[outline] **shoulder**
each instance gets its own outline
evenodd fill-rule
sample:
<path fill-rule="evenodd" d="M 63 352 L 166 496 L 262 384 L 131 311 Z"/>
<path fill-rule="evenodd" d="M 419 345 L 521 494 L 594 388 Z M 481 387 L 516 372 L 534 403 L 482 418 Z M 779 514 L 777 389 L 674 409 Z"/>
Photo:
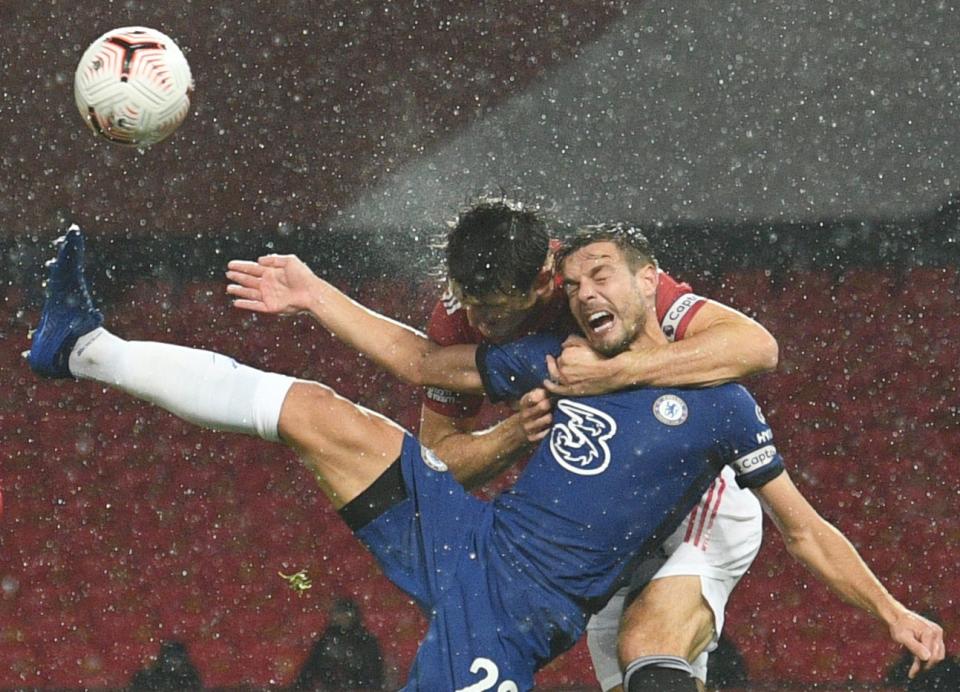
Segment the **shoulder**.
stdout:
<path fill-rule="evenodd" d="M 474 344 L 483 341 L 481 335 L 469 325 L 466 313 L 458 299 L 449 291 L 445 291 L 435 305 L 428 320 L 427 331 L 429 337 L 435 342 L 441 345 Z"/>
<path fill-rule="evenodd" d="M 706 402 L 727 413 L 739 411 L 752 411 L 757 405 L 755 398 L 743 385 L 734 382 L 722 384 L 718 386 L 684 390 L 683 391 L 692 393 L 694 392 Z"/>
<path fill-rule="evenodd" d="M 656 312 L 662 331 L 669 340 L 673 341 L 682 339 L 690 321 L 696 313 L 706 302 L 705 298 L 693 292 L 690 285 L 684 282 L 679 282 L 662 270 L 658 273 L 658 282 L 656 298 Z"/>

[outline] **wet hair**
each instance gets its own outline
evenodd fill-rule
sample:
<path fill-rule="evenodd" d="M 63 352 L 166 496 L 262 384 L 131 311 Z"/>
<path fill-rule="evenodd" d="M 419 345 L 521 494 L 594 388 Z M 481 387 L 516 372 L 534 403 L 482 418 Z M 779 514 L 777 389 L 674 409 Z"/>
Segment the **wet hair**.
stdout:
<path fill-rule="evenodd" d="M 546 224 L 536 210 L 501 198 L 481 201 L 460 214 L 455 224 L 448 233 L 445 253 L 448 277 L 459 285 L 464 294 L 477 298 L 482 298 L 497 293 L 512 295 L 526 294 L 534 285 L 535 280 L 546 260 L 550 246 L 550 239 Z"/>
<path fill-rule="evenodd" d="M 647 264 L 659 266 L 647 238 L 639 227 L 628 223 L 618 222 L 585 226 L 578 229 L 574 235 L 566 240 L 556 256 L 556 264 L 558 271 L 562 271 L 564 261 L 576 251 L 588 245 L 599 242 L 612 242 L 623 254 L 632 272 Z"/>

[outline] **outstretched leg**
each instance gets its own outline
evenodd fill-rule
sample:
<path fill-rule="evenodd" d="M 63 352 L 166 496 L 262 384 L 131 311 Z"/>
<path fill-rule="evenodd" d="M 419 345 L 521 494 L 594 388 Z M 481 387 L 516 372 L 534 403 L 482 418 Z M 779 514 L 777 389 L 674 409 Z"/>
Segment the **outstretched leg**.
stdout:
<path fill-rule="evenodd" d="M 91 300 L 83 272 L 84 242 L 80 230 L 73 226 L 59 242 L 57 258 L 50 263 L 44 308 L 28 358 L 33 371 L 47 377 L 72 377 L 91 379 L 153 403 L 190 422 L 215 430 L 254 434 L 271 441 L 282 441 L 295 450 L 314 472 L 337 508 L 353 499 L 381 475 L 400 454 L 404 432 L 399 426 L 336 395 L 329 387 L 243 366 L 226 356 L 164 343 L 125 341 L 102 328 L 103 317 Z"/>

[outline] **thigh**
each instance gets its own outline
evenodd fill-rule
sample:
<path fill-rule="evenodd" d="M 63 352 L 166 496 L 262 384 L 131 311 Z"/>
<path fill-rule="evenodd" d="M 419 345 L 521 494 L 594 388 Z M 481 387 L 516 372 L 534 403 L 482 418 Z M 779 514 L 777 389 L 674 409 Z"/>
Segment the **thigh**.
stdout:
<path fill-rule="evenodd" d="M 502 607 L 497 596 L 492 591 L 486 570 L 474 563 L 461 568 L 453 585 L 434 607 L 428 631 L 417 653 L 406 690 L 455 690 L 459 692 L 516 692 L 533 689 L 534 664 L 529 650 L 517 644 L 516 622 Z"/>
<path fill-rule="evenodd" d="M 714 640 L 714 619 L 712 609 L 703 597 L 700 576 L 672 576 L 656 579 L 645 587 L 627 607 L 622 617 L 619 647 L 620 660 L 625 662 L 644 656 L 659 654 L 678 656 L 691 661 Z"/>
<path fill-rule="evenodd" d="M 436 614 L 419 649 L 410 673 L 407 689 L 426 690 L 455 690 L 459 692 L 518 692 L 533 689 L 533 665 L 515 656 L 496 635 L 495 630 L 479 629 L 477 601 L 453 605 L 450 609 L 445 608 Z"/>
<path fill-rule="evenodd" d="M 724 624 L 726 604 L 732 591 L 752 564 L 762 544 L 762 508 L 752 492 L 739 488 L 725 470 L 718 480 L 717 485 L 705 494 L 703 499 L 665 544 L 669 557 L 653 579 L 678 576 L 700 577 L 701 595 L 713 613 L 715 635 L 706 650 L 713 650 Z M 633 588 L 639 590 L 644 584 L 634 582 Z"/>
<path fill-rule="evenodd" d="M 489 524 L 489 504 L 479 500 L 465 491 L 415 437 L 404 437 L 399 463 L 405 497 L 354 533 L 376 557 L 386 576 L 400 588 L 414 598 L 424 610 L 431 612 L 456 583 L 458 571 L 480 552 L 479 540 Z"/>
<path fill-rule="evenodd" d="M 278 428 L 282 441 L 295 450 L 302 460 L 314 473 L 318 483 L 337 509 L 350 502 L 371 485 L 399 457 L 405 432 L 401 427 L 383 416 L 360 406 L 339 395 L 327 386 L 316 383 L 299 381 L 290 388 L 282 406 Z"/>

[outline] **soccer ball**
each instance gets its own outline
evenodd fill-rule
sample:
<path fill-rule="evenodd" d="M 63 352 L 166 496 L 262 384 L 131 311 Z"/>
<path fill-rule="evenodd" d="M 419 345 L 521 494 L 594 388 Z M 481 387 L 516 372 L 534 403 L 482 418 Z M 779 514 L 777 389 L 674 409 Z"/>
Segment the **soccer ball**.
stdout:
<path fill-rule="evenodd" d="M 76 104 L 87 125 L 95 134 L 115 143 L 143 148 L 167 137 L 182 123 L 188 112 L 193 85 L 189 64 L 180 49 L 169 37 L 158 31 L 143 27 L 124 27 L 107 32 L 92 43 L 83 54 L 76 70 L 74 88 Z"/>

